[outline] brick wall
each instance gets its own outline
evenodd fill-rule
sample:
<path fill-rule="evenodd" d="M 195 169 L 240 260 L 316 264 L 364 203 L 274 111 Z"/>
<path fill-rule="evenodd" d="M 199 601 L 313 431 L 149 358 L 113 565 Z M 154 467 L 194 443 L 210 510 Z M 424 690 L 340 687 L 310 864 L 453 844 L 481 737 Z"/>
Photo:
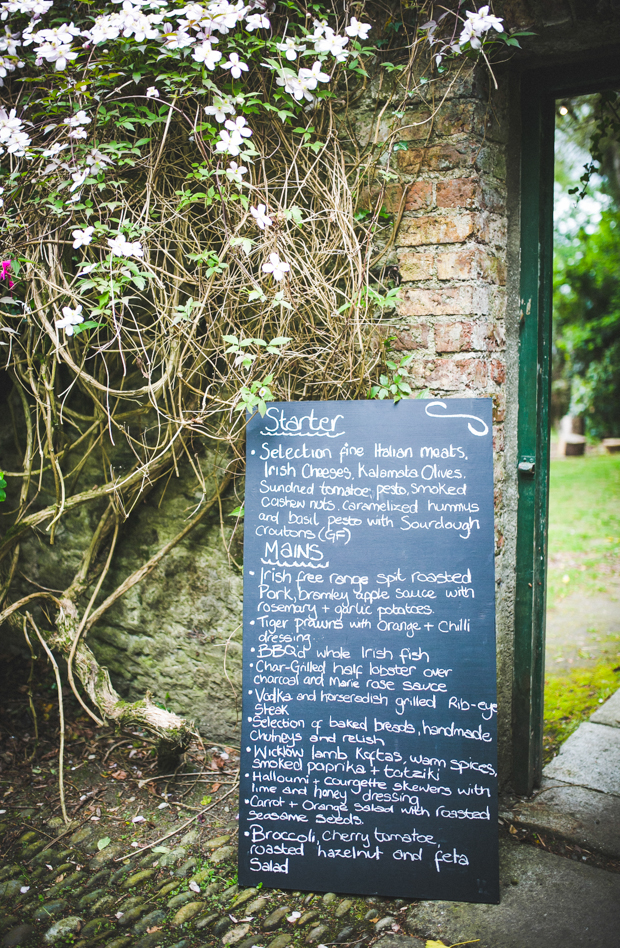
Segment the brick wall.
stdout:
<path fill-rule="evenodd" d="M 434 116 L 427 103 L 413 98 L 411 108 L 392 119 L 381 79 L 371 88 L 365 105 L 360 108 L 354 128 L 363 149 L 365 135 L 383 140 L 402 123 L 393 140 L 399 142 L 390 159 L 390 169 L 399 176 L 385 188 L 383 203 L 398 225 L 381 263 L 399 276 L 400 286 L 398 317 L 387 331 L 396 337 L 393 348 L 415 356 L 409 367 L 416 386 L 438 397 L 493 397 L 494 409 L 494 453 L 496 540 L 496 578 L 498 593 L 498 686 L 500 702 L 500 763 L 504 783 L 510 771 L 514 582 L 514 498 L 505 461 L 508 367 L 516 378 L 516 359 L 507 367 L 506 354 L 507 211 L 506 164 L 508 113 L 505 91 L 490 93 L 484 69 L 466 67 L 456 81 L 436 84 L 434 101 L 443 103 Z M 511 427 L 510 440 L 514 449 L 515 427 Z"/>

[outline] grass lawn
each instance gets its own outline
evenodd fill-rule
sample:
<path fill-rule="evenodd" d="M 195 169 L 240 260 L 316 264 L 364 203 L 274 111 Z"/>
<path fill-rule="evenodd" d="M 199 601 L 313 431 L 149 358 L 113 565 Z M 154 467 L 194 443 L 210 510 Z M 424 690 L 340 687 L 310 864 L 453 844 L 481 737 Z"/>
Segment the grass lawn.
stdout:
<path fill-rule="evenodd" d="M 620 456 L 611 456 L 559 459 L 551 462 L 549 534 L 548 606 L 560 606 L 569 593 L 574 601 L 575 593 L 582 595 L 585 615 L 592 597 L 613 595 L 620 577 Z M 557 752 L 562 742 L 607 698 L 620 687 L 620 655 L 617 648 L 617 637 L 612 637 L 600 660 L 594 664 L 585 661 L 567 670 L 555 671 L 548 665 L 545 680 L 545 711 L 544 762 L 548 762 Z"/>

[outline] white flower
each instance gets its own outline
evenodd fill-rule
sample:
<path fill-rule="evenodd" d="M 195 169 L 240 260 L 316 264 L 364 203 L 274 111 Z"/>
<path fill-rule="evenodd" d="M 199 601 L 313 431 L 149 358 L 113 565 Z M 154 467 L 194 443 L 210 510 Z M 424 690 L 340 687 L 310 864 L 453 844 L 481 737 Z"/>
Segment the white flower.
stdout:
<path fill-rule="evenodd" d="M 108 238 L 107 243 L 113 256 L 127 257 L 131 256 L 142 257 L 144 253 L 142 246 L 140 242 L 129 242 L 124 234 L 120 234 L 113 238 Z"/>
<path fill-rule="evenodd" d="M 132 818 L 132 823 L 137 824 L 135 823 L 145 822 L 146 820 L 144 816 L 139 815 Z"/>
<path fill-rule="evenodd" d="M 65 307 L 62 309 L 63 319 L 55 321 L 55 327 L 58 329 L 65 329 L 66 335 L 71 336 L 74 334 L 74 326 L 83 322 L 85 318 L 81 315 L 82 309 L 82 305 L 77 305 L 74 310 L 69 307 Z"/>
<path fill-rule="evenodd" d="M 64 119 L 62 123 L 72 128 L 79 127 L 85 125 L 90 124 L 92 120 L 84 110 L 80 110 L 69 118 Z"/>
<path fill-rule="evenodd" d="M 28 45 L 32 42 L 38 43 L 35 53 L 38 65 L 44 60 L 50 63 L 55 63 L 55 69 L 59 71 L 64 70 L 70 61 L 77 59 L 78 52 L 72 50 L 72 44 L 75 37 L 80 35 L 80 29 L 72 24 L 65 23 L 60 26 L 52 29 L 44 29 L 33 33 L 31 29 L 24 31 L 22 38 L 23 45 Z"/>
<path fill-rule="evenodd" d="M 161 37 L 165 48 L 171 50 L 181 49 L 191 45 L 195 42 L 194 37 L 188 32 L 181 28 L 175 30 L 171 23 L 164 23 L 163 31 Z"/>
<path fill-rule="evenodd" d="M 337 62 L 342 62 L 348 57 L 348 52 L 343 49 L 348 44 L 349 40 L 348 36 L 343 37 L 339 36 L 329 27 L 324 27 L 324 35 L 315 39 L 315 51 L 318 53 L 328 53 L 334 56 Z"/>
<path fill-rule="evenodd" d="M 0 86 L 4 85 L 3 81 L 9 73 L 15 71 L 16 68 L 21 68 L 24 66 L 24 62 L 13 56 L 4 56 L 0 55 Z"/>
<path fill-rule="evenodd" d="M 188 888 L 194 892 L 198 893 L 201 891 L 200 888 L 199 884 L 193 880 L 192 879 L 189 883 Z"/>
<path fill-rule="evenodd" d="M 244 138 L 250 137 L 252 134 L 252 130 L 247 125 L 245 118 L 242 116 L 237 116 L 234 120 L 230 119 L 225 122 L 225 127 L 234 135 Z"/>
<path fill-rule="evenodd" d="M 222 59 L 223 54 L 219 51 L 212 48 L 212 41 L 206 40 L 199 45 L 196 45 L 192 53 L 192 58 L 198 62 L 203 62 L 207 69 L 213 70 L 218 62 Z"/>
<path fill-rule="evenodd" d="M 205 113 L 209 115 L 213 115 L 217 121 L 221 123 L 225 121 L 227 114 L 234 114 L 235 110 L 234 105 L 230 99 L 226 96 L 222 96 L 214 99 L 213 105 L 204 108 Z"/>
<path fill-rule="evenodd" d="M 70 192 L 74 192 L 76 189 L 80 188 L 90 173 L 90 169 L 88 167 L 87 168 L 72 173 L 71 178 L 73 182 L 69 189 Z"/>
<path fill-rule="evenodd" d="M 265 204 L 260 204 L 256 208 L 251 206 L 250 210 L 258 227 L 262 230 L 272 225 L 273 223 L 272 219 L 265 214 L 266 208 Z"/>
<path fill-rule="evenodd" d="M 352 17 L 350 25 L 346 27 L 345 31 L 349 37 L 353 38 L 358 37 L 363 40 L 366 40 L 369 32 L 372 28 L 370 24 L 366 23 L 362 23 L 355 18 L 357 17 Z"/>
<path fill-rule="evenodd" d="M 6 29 L 4 35 L 0 35 L 0 52 L 6 53 L 13 58 L 17 55 L 17 49 L 21 44 L 19 40 L 19 33 L 12 34 L 10 30 Z"/>
<path fill-rule="evenodd" d="M 329 28 L 326 22 L 323 22 L 316 20 L 313 21 L 314 30 L 311 39 L 316 40 L 321 38 Z"/>
<path fill-rule="evenodd" d="M 243 184 L 242 176 L 247 173 L 247 169 L 244 165 L 238 166 L 236 162 L 231 161 L 228 168 L 226 170 L 226 174 L 229 179 L 239 185 Z"/>
<path fill-rule="evenodd" d="M 27 893 L 30 889 L 30 886 L 21 886 L 20 889 L 20 893 L 23 894 Z"/>
<path fill-rule="evenodd" d="M 292 912 L 290 916 L 287 916 L 287 921 L 291 922 L 295 922 L 297 919 L 301 917 L 302 913 L 300 912 L 294 911 L 296 912 Z"/>
<path fill-rule="evenodd" d="M 220 140 L 217 142 L 215 147 L 217 151 L 228 154 L 232 156 L 236 156 L 240 154 L 240 145 L 243 143 L 241 137 L 234 134 L 232 135 L 225 129 L 220 130 Z"/>
<path fill-rule="evenodd" d="M 161 810 L 161 809 L 169 807 L 169 805 L 167 802 L 163 802 L 159 804 L 157 808 Z"/>
<path fill-rule="evenodd" d="M 73 231 L 71 236 L 74 238 L 73 243 L 73 248 L 78 249 L 91 243 L 94 230 L 94 226 L 90 226 L 83 229 L 77 229 Z"/>
<path fill-rule="evenodd" d="M 489 14 L 489 5 L 480 8 L 480 11 L 467 11 L 463 29 L 459 37 L 459 47 L 469 42 L 473 49 L 480 49 L 482 44 L 480 37 L 492 29 L 502 33 L 504 30 L 502 19 Z"/>
<path fill-rule="evenodd" d="M 155 86 L 152 86 L 146 89 L 146 97 L 159 98 L 160 94 L 158 90 Z"/>
<path fill-rule="evenodd" d="M 245 26 L 248 31 L 252 31 L 256 29 L 266 29 L 270 28 L 270 21 L 266 15 L 257 13 L 247 17 Z"/>
<path fill-rule="evenodd" d="M 321 72 L 321 62 L 317 60 L 310 69 L 306 68 L 301 68 L 299 71 L 299 81 L 308 80 L 314 80 L 314 85 L 310 88 L 315 88 L 318 81 L 319 82 L 330 82 L 330 77 L 328 74 Z"/>
<path fill-rule="evenodd" d="M 221 64 L 221 68 L 228 70 L 230 70 L 231 76 L 236 79 L 240 78 L 243 71 L 248 71 L 249 68 L 247 64 L 241 61 L 238 54 L 233 52 L 229 56 L 229 60 L 225 63 Z"/>
<path fill-rule="evenodd" d="M 267 273 L 271 273 L 276 281 L 282 280 L 287 272 L 290 270 L 290 264 L 280 260 L 278 253 L 271 253 L 269 256 L 269 262 L 262 264 L 262 270 Z"/>
<path fill-rule="evenodd" d="M 307 47 L 303 45 L 299 45 L 294 38 L 290 37 L 283 42 L 276 45 L 279 52 L 283 53 L 288 61 L 294 61 L 297 57 L 297 52 L 304 52 Z"/>
<path fill-rule="evenodd" d="M 97 149 L 96 148 L 92 148 L 89 154 L 86 158 L 86 162 L 92 172 L 106 171 L 106 164 L 113 164 L 112 159 L 106 156 Z"/>
<path fill-rule="evenodd" d="M 16 110 L 12 109 L 9 114 L 4 108 L 0 106 L 0 154 L 4 154 L 5 149 L 8 154 L 13 154 L 17 157 L 22 157 L 26 155 L 26 150 L 30 143 L 30 137 L 23 130 L 24 125 L 23 121 L 16 116 Z"/>
<path fill-rule="evenodd" d="M 97 267 L 97 263 L 92 263 L 82 268 L 76 275 L 79 277 L 87 274 L 91 272 Z"/>
<path fill-rule="evenodd" d="M 8 15 L 12 13 L 18 13 L 36 18 L 43 16 L 53 5 L 53 0 L 9 0 L 0 5 L 0 19 L 6 20 Z"/>

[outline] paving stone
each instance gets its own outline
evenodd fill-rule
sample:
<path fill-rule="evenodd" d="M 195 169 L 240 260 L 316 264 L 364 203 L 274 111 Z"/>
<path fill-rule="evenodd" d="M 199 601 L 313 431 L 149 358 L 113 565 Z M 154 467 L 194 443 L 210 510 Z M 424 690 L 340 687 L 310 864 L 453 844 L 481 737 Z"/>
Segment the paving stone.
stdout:
<path fill-rule="evenodd" d="M 34 856 L 47 846 L 49 840 L 41 839 L 31 844 L 24 849 L 22 855 L 25 860 L 28 861 L 32 860 Z"/>
<path fill-rule="evenodd" d="M 25 945 L 28 940 L 34 932 L 33 926 L 28 924 L 20 924 L 9 931 L 3 938 L 0 944 L 3 948 L 17 948 L 17 946 Z"/>
<path fill-rule="evenodd" d="M 214 895 L 222 889 L 222 883 L 218 882 L 214 882 L 209 885 L 204 891 L 205 897 L 209 897 Z M 221 893 L 223 898 L 224 893 L 229 891 L 228 889 L 224 889 L 224 892 Z"/>
<path fill-rule="evenodd" d="M 291 911 L 291 906 L 282 906 L 274 911 L 263 921 L 261 926 L 264 931 L 273 931 Z"/>
<path fill-rule="evenodd" d="M 90 888 L 95 885 L 99 886 L 104 884 L 109 879 L 111 874 L 109 870 L 100 870 L 99 872 L 87 879 L 85 887 Z"/>
<path fill-rule="evenodd" d="M 620 860 L 620 803 L 616 795 L 606 794 L 543 777 L 540 791 L 528 799 L 504 800 L 499 815 L 507 821 L 538 832 L 553 834 L 590 851 L 596 852 L 613 859 Z"/>
<path fill-rule="evenodd" d="M 191 857 L 174 871 L 174 875 L 178 877 L 186 877 L 190 872 L 197 864 L 197 858 Z"/>
<path fill-rule="evenodd" d="M 91 892 L 87 893 L 80 898 L 77 903 L 79 909 L 83 909 L 95 902 L 106 892 L 103 888 L 97 888 Z"/>
<path fill-rule="evenodd" d="M 162 944 L 162 932 L 154 932 L 152 933 L 148 933 L 132 945 L 132 948 L 153 948 Z M 105 947 L 109 948 L 109 946 Z"/>
<path fill-rule="evenodd" d="M 209 913 L 199 917 L 195 924 L 196 929 L 202 929 L 207 927 L 213 924 L 219 917 L 219 913 Z"/>
<path fill-rule="evenodd" d="M 213 927 L 213 934 L 218 937 L 222 937 L 226 931 L 230 928 L 232 924 L 231 920 L 227 917 L 222 917 L 216 923 Z"/>
<path fill-rule="evenodd" d="M 329 892 L 322 897 L 322 902 L 325 904 L 329 904 L 334 901 L 335 901 L 337 897 L 335 893 Z"/>
<path fill-rule="evenodd" d="M 147 905 L 143 903 L 132 907 L 125 911 L 120 919 L 118 919 L 118 925 L 122 927 L 127 927 L 135 923 L 147 910 Z"/>
<path fill-rule="evenodd" d="M 12 865 L 6 866 L 0 869 L 0 882 L 3 882 L 5 880 L 13 878 L 21 873 L 21 866 L 14 864 Z"/>
<path fill-rule="evenodd" d="M 319 912 L 314 910 L 304 913 L 301 917 L 297 922 L 297 927 L 304 927 L 309 924 L 316 921 L 319 917 Z"/>
<path fill-rule="evenodd" d="M 245 907 L 245 912 L 249 915 L 254 915 L 261 911 L 268 903 L 269 899 L 264 897 L 260 897 L 253 901 Z"/>
<path fill-rule="evenodd" d="M 335 911 L 335 917 L 339 918 L 345 915 L 350 909 L 354 905 L 353 900 L 345 899 L 338 905 Z"/>
<path fill-rule="evenodd" d="M 237 948 L 254 948 L 255 944 L 260 941 L 260 936 L 253 934 L 248 938 L 241 942 L 237 944 Z M 206 946 L 203 947 L 206 948 Z"/>
<path fill-rule="evenodd" d="M 238 907 L 244 904 L 250 900 L 257 892 L 257 888 L 249 888 L 239 892 L 237 896 L 231 906 L 231 909 Z"/>
<path fill-rule="evenodd" d="M 124 852 L 124 847 L 119 843 L 110 843 L 107 847 L 96 854 L 89 862 L 89 868 L 93 871 L 99 870 Z"/>
<path fill-rule="evenodd" d="M 380 912 L 376 909 L 371 909 L 364 915 L 363 921 L 370 922 L 374 923 L 378 921 L 380 917 Z"/>
<path fill-rule="evenodd" d="M 211 853 L 209 857 L 210 861 L 214 864 L 218 864 L 232 858 L 236 852 L 235 848 L 228 846 L 223 846 Z"/>
<path fill-rule="evenodd" d="M 95 935 L 107 925 L 109 920 L 106 918 L 100 917 L 87 922 L 80 930 L 80 934 L 81 938 L 85 938 L 89 936 Z"/>
<path fill-rule="evenodd" d="M 189 939 L 183 939 L 169 946 L 169 948 L 189 948 L 190 943 Z"/>
<path fill-rule="evenodd" d="M 24 883 L 21 878 L 16 878 L 0 883 L 0 899 L 10 900 L 19 894 L 20 890 Z"/>
<path fill-rule="evenodd" d="M 131 940 L 131 936 L 119 936 L 106 944 L 105 948 L 125 948 Z"/>
<path fill-rule="evenodd" d="M 391 928 L 391 927 L 396 921 L 395 916 L 385 916 L 378 921 L 375 925 L 374 928 L 377 933 L 384 931 Z"/>
<path fill-rule="evenodd" d="M 67 902 L 63 900 L 54 901 L 42 904 L 34 913 L 33 917 L 35 921 L 45 921 L 65 911 L 68 907 Z"/>
<path fill-rule="evenodd" d="M 121 882 L 127 878 L 129 873 L 129 869 L 127 866 L 123 865 L 112 874 L 110 878 L 110 884 L 115 885 Z"/>
<path fill-rule="evenodd" d="M 143 904 L 144 900 L 143 897 L 138 895 L 139 896 L 132 896 L 124 901 L 119 905 L 117 910 L 123 913 L 136 906 Z"/>
<path fill-rule="evenodd" d="M 36 839 L 37 839 L 37 834 L 33 831 L 28 831 L 20 837 L 18 841 L 20 845 L 24 846 Z"/>
<path fill-rule="evenodd" d="M 543 771 L 545 776 L 566 783 L 578 785 L 605 793 L 620 795 L 620 728 L 609 727 L 605 725 L 584 722 L 578 728 L 563 744 L 557 757 L 548 764 Z"/>
<path fill-rule="evenodd" d="M 121 888 L 126 889 L 131 888 L 152 878 L 156 874 L 156 870 L 151 868 L 152 869 L 145 869 L 130 876 L 122 883 Z"/>
<path fill-rule="evenodd" d="M 49 864 L 53 866 L 57 866 L 63 862 L 64 857 L 52 849 L 43 850 L 36 854 L 31 861 L 32 864 L 40 866 Z"/>
<path fill-rule="evenodd" d="M 17 916 L 5 916 L 0 918 L 0 931 L 4 931 L 14 927 L 20 922 L 20 918 Z"/>
<path fill-rule="evenodd" d="M 376 942 L 376 948 L 425 948 L 425 941 L 419 939 L 415 937 L 404 936 L 400 935 L 386 935 Z"/>
<path fill-rule="evenodd" d="M 74 869 L 74 863 L 63 862 L 56 866 L 52 873 L 50 873 L 50 877 L 55 880 L 60 874 L 65 874 L 69 871 Z M 46 859 L 47 853 L 41 854 L 41 858 Z M 53 861 L 51 864 L 54 865 Z"/>
<path fill-rule="evenodd" d="M 321 941 L 328 931 L 328 925 L 322 924 L 317 926 L 310 930 L 306 936 L 305 941 L 311 944 L 317 943 Z"/>
<path fill-rule="evenodd" d="M 86 825 L 76 831 L 69 839 L 72 845 L 77 846 L 81 845 L 94 836 L 94 832 L 91 826 Z"/>
<path fill-rule="evenodd" d="M 223 846 L 228 843 L 230 839 L 230 835 L 225 835 L 216 837 L 209 840 L 204 843 L 204 848 L 208 850 L 214 850 L 219 848 Z"/>
<path fill-rule="evenodd" d="M 192 880 L 199 884 L 208 879 L 209 879 L 212 874 L 212 869 L 204 868 L 196 873 L 192 876 Z"/>
<path fill-rule="evenodd" d="M 46 894 L 47 897 L 52 898 L 59 894 L 66 889 L 71 889 L 75 890 L 76 886 L 87 878 L 82 872 L 75 872 L 63 879 L 49 889 Z"/>
<path fill-rule="evenodd" d="M 620 688 L 590 717 L 590 721 L 594 723 L 620 728 Z"/>
<path fill-rule="evenodd" d="M 224 944 L 236 944 L 242 940 L 248 933 L 250 929 L 250 923 L 243 923 L 236 926 L 228 931 L 224 936 L 222 940 Z"/>
<path fill-rule="evenodd" d="M 500 848 L 501 901 L 499 905 L 485 905 L 439 901 L 417 903 L 408 914 L 408 925 L 414 934 L 443 941 L 448 945 L 478 938 L 477 948 L 530 948 L 543 945 L 547 948 L 583 948 L 590 945 L 612 945 L 618 942 L 618 906 L 620 902 L 620 875 L 607 872 L 509 840 L 501 840 Z"/>
<path fill-rule="evenodd" d="M 220 897 L 223 902 L 228 902 L 232 900 L 237 894 L 239 890 L 237 885 L 233 885 L 228 887 L 222 892 Z"/>
<path fill-rule="evenodd" d="M 339 944 L 340 943 L 348 942 L 352 941 L 355 934 L 355 929 L 351 926 L 346 926 L 340 930 L 334 939 L 334 942 Z"/>
<path fill-rule="evenodd" d="M 181 893 L 173 897 L 168 901 L 167 906 L 170 909 L 174 909 L 188 902 L 196 899 L 196 894 L 190 890 Z"/>
<path fill-rule="evenodd" d="M 187 857 L 187 850 L 183 847 L 177 847 L 162 855 L 159 860 L 159 866 L 163 868 L 170 868 L 182 861 Z"/>
<path fill-rule="evenodd" d="M 175 926 L 181 925 L 195 917 L 200 912 L 204 909 L 204 902 L 189 902 L 182 906 L 177 912 L 172 920 L 171 924 Z"/>
<path fill-rule="evenodd" d="M 157 897 L 164 897 L 170 892 L 179 887 L 180 883 L 179 881 L 164 883 L 157 892 Z"/>
<path fill-rule="evenodd" d="M 133 928 L 134 934 L 141 935 L 147 933 L 147 929 L 155 926 L 159 926 L 166 919 L 166 913 L 158 909 L 151 912 L 138 921 Z"/>
<path fill-rule="evenodd" d="M 200 832 L 195 829 L 191 829 L 182 837 L 180 841 L 180 845 L 189 847 L 197 844 L 200 840 Z"/>
<path fill-rule="evenodd" d="M 132 948 L 155 948 L 162 944 L 162 932 L 155 932 L 151 933 L 148 933 L 137 941 L 133 943 Z M 109 946 L 105 947 L 109 948 Z"/>
<path fill-rule="evenodd" d="M 267 948 L 285 948 L 285 946 L 289 945 L 292 939 L 290 934 L 286 933 L 282 933 L 277 936 L 268 944 Z"/>
<path fill-rule="evenodd" d="M 59 941 L 64 939 L 69 935 L 73 934 L 78 931 L 82 923 L 82 919 L 77 916 L 69 916 L 54 923 L 47 931 L 44 936 L 44 941 L 48 944 L 54 944 Z"/>
<path fill-rule="evenodd" d="M 95 915 L 104 910 L 114 902 L 116 896 L 111 894 L 103 894 L 98 900 L 91 904 L 87 910 L 89 915 Z"/>

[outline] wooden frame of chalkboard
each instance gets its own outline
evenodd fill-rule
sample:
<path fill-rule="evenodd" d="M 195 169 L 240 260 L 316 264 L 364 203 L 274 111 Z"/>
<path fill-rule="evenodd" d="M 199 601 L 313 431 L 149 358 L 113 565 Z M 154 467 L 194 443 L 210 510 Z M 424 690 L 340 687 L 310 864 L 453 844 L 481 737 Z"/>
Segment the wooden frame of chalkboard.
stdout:
<path fill-rule="evenodd" d="M 241 885 L 493 903 L 499 900 L 498 861 L 492 399 L 422 400 L 270 403 L 265 416 L 248 420 L 245 515 L 243 708 L 238 879 Z"/>

